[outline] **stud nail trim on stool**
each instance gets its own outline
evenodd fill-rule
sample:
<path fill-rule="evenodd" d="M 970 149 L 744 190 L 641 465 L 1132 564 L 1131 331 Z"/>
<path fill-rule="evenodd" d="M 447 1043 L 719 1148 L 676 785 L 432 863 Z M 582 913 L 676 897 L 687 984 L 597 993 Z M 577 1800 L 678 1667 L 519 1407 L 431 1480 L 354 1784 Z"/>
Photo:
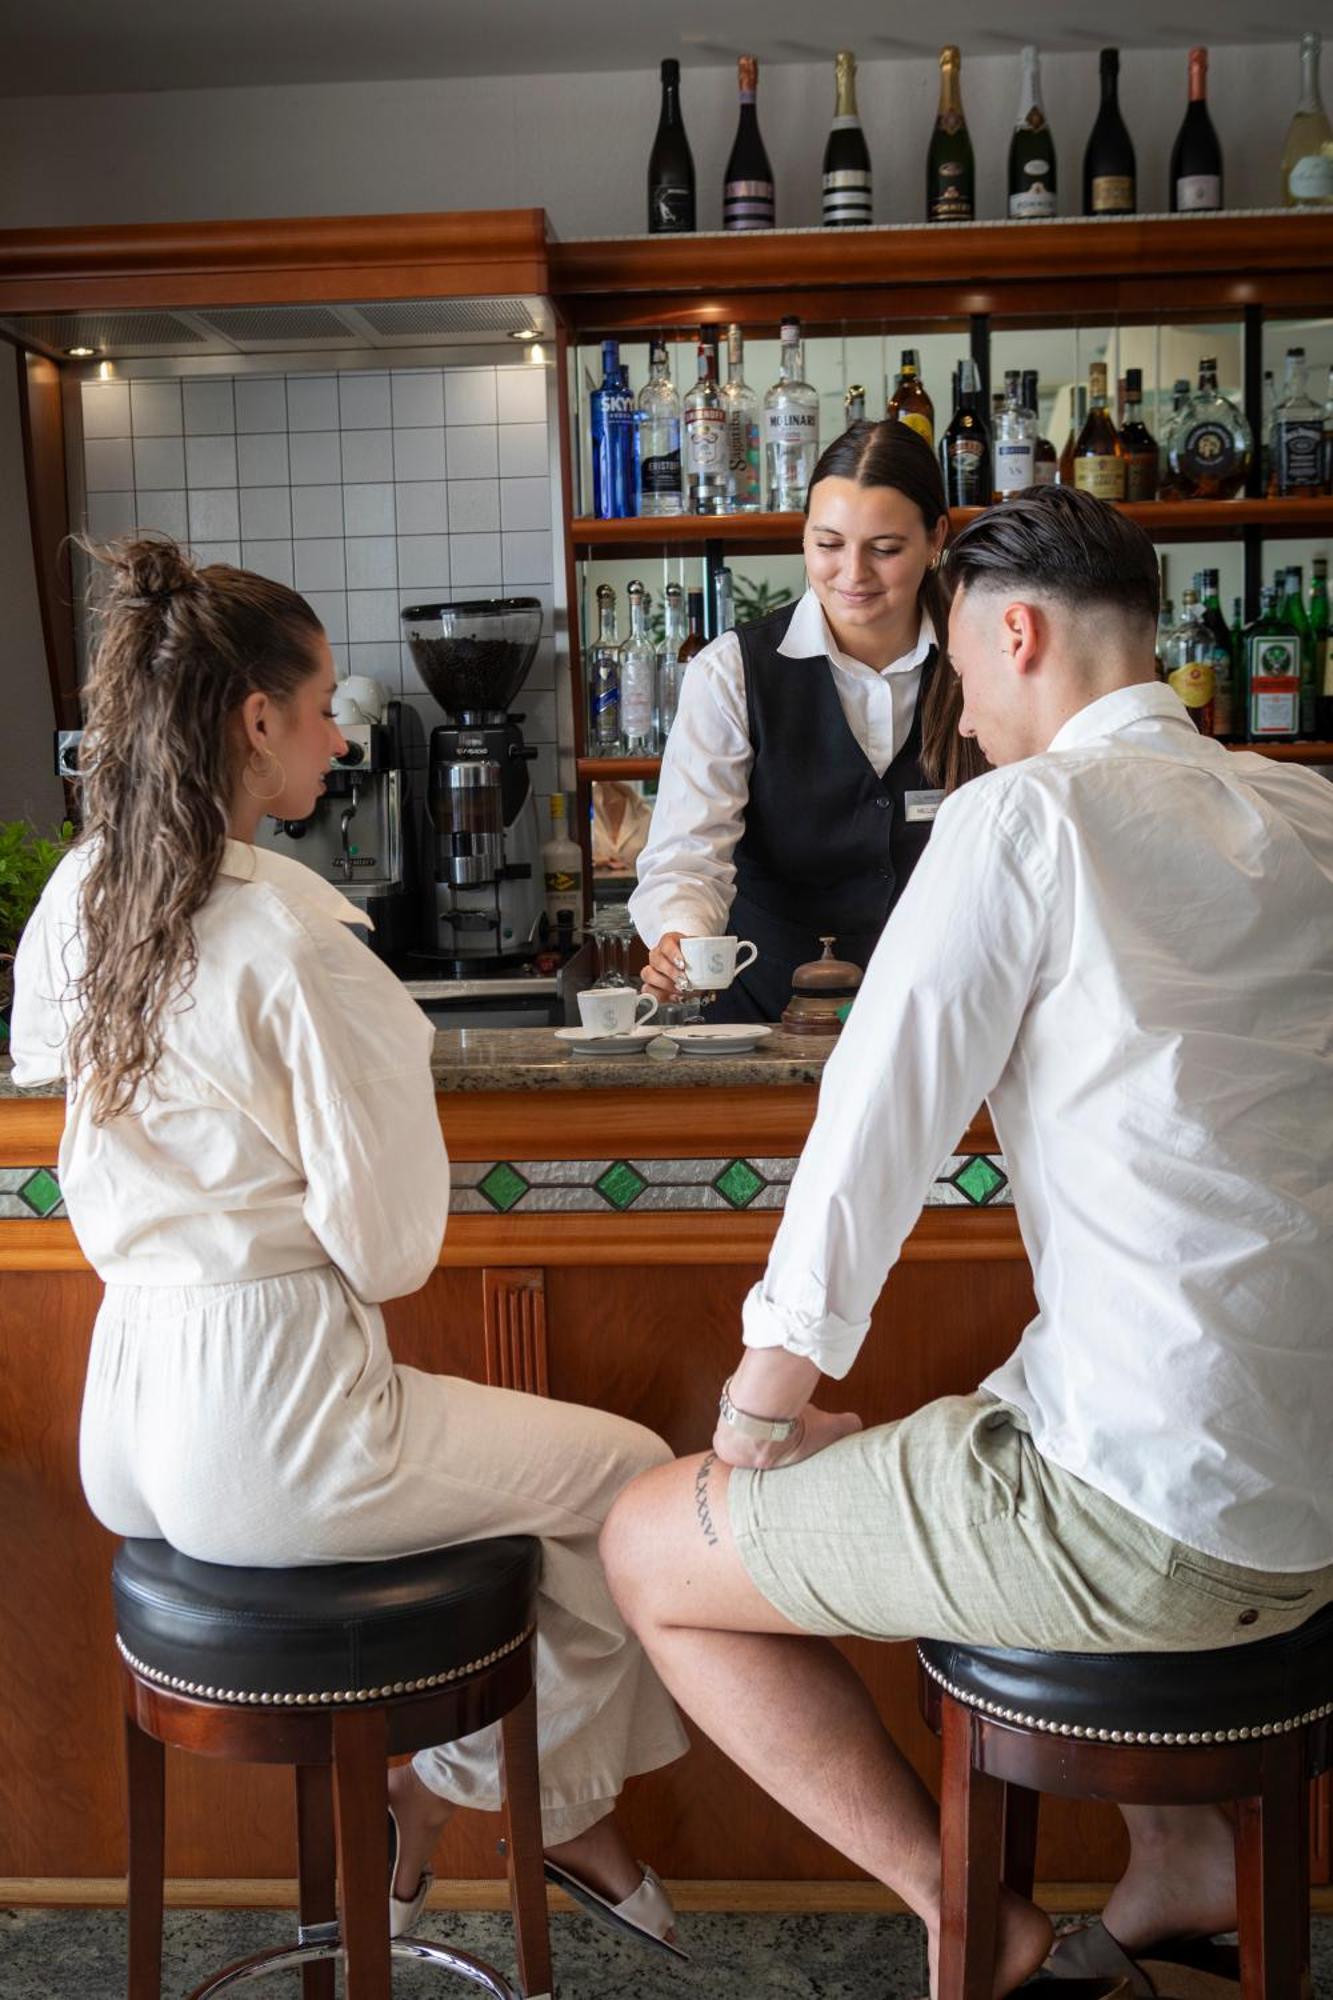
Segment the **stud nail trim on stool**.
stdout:
<path fill-rule="evenodd" d="M 382 1701 L 429 1690 L 462 1679 L 492 1665 L 522 1647 L 532 1638 L 536 1625 L 530 1625 L 516 1637 L 478 1659 L 440 1673 L 375 1688 L 310 1692 L 279 1692 L 230 1689 L 189 1681 L 179 1676 L 167 1675 L 136 1658 L 117 1635 L 116 1646 L 127 1666 L 139 1677 L 180 1694 L 211 1701 L 259 1705 L 329 1706 Z"/>

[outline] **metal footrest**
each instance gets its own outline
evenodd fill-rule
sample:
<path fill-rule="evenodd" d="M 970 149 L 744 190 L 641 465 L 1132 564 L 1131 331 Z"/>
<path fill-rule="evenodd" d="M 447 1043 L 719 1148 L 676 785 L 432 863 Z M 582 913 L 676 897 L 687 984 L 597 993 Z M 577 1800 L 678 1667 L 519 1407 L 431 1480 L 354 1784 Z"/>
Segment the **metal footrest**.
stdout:
<path fill-rule="evenodd" d="M 228 1968 L 193 1990 L 188 2000 L 210 2000 L 212 1996 L 249 1981 L 327 1959 L 343 1957 L 343 1948 L 337 1923 L 301 1927 L 296 1943 L 260 1951 Z M 476 1986 L 497 2000 L 523 2000 L 516 1990 L 492 1968 L 474 1956 L 450 1946 L 415 1937 L 402 1937 L 391 1940 L 391 1957 L 432 1964 Z M 531 2000 L 549 2000 L 549 1996 L 531 1996 Z"/>

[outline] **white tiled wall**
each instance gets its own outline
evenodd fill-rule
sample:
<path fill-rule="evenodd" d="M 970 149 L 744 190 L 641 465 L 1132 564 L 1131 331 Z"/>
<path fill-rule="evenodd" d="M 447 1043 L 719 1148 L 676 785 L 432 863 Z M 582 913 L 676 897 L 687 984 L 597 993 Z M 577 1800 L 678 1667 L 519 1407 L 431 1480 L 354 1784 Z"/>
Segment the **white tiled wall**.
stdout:
<path fill-rule="evenodd" d="M 444 717 L 424 691 L 400 636 L 402 607 L 436 598 L 533 595 L 546 607 L 542 643 L 519 703 L 526 740 L 538 748 L 533 785 L 542 796 L 558 788 L 556 642 L 552 615 L 554 554 L 546 368 L 524 364 L 85 382 L 82 391 L 87 530 L 98 537 L 158 529 L 189 543 L 200 560 L 237 563 L 298 588 L 321 618 L 342 671 L 374 675 L 418 708 L 426 732 Z"/>

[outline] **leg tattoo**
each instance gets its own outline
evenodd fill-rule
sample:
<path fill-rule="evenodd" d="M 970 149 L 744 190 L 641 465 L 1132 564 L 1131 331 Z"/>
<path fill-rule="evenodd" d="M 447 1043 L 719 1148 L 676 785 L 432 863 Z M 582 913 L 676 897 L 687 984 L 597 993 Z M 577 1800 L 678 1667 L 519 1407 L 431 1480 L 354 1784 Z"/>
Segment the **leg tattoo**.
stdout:
<path fill-rule="evenodd" d="M 711 1452 L 703 1458 L 696 1473 L 695 1486 L 695 1506 L 700 1528 L 709 1546 L 717 1546 L 719 1539 L 712 1519 L 708 1494 L 708 1481 L 712 1468 L 716 1461 L 716 1454 Z"/>

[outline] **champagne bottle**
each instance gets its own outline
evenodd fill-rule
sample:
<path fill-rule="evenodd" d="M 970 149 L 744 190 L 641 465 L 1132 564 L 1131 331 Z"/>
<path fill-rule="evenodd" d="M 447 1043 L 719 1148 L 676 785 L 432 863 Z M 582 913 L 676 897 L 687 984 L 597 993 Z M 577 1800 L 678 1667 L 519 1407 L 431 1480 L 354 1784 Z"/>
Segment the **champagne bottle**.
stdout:
<path fill-rule="evenodd" d="M 1073 457 L 1074 485 L 1104 500 L 1118 502 L 1125 498 L 1125 464 L 1116 430 L 1109 412 L 1107 392 L 1107 365 L 1103 362 L 1094 362 L 1089 365 L 1088 414 L 1075 446 Z"/>
<path fill-rule="evenodd" d="M 1008 213 L 1011 219 L 1047 218 L 1056 215 L 1057 167 L 1053 138 L 1044 113 L 1041 96 L 1038 49 L 1030 44 L 1022 50 L 1022 81 L 1017 120 L 1010 144 L 1008 176 Z"/>
<path fill-rule="evenodd" d="M 1169 178 L 1169 205 L 1172 213 L 1217 210 L 1223 206 L 1222 151 L 1208 110 L 1206 93 L 1208 55 L 1205 47 L 1194 47 L 1189 54 L 1189 103 L 1173 148 Z"/>
<path fill-rule="evenodd" d="M 661 106 L 659 122 L 648 166 L 648 233 L 690 233 L 696 229 L 695 173 L 692 155 L 682 121 L 679 93 L 679 63 L 673 58 L 661 62 Z"/>
<path fill-rule="evenodd" d="M 822 176 L 822 219 L 825 227 L 869 226 L 873 220 L 872 175 L 870 157 L 857 111 L 855 85 L 856 64 L 853 52 L 839 51 L 835 60 L 835 113 L 824 153 Z"/>
<path fill-rule="evenodd" d="M 1084 215 L 1128 215 L 1136 212 L 1136 171 L 1134 147 L 1119 108 L 1118 93 L 1119 52 L 1111 47 L 1100 52 L 1101 104 L 1085 150 L 1083 176 Z"/>
<path fill-rule="evenodd" d="M 1313 31 L 1304 34 L 1301 45 L 1301 96 L 1288 131 L 1281 164 L 1283 198 L 1287 205 L 1321 207 L 1333 206 L 1333 132 L 1320 98 L 1319 75 L 1321 36 Z"/>
<path fill-rule="evenodd" d="M 775 227 L 775 189 L 772 171 L 759 129 L 756 105 L 758 62 L 754 56 L 742 56 L 738 63 L 739 99 L 738 128 L 724 176 L 723 223 L 724 230 L 748 231 Z"/>
<path fill-rule="evenodd" d="M 975 213 L 975 175 L 973 149 L 963 113 L 960 90 L 960 51 L 955 45 L 944 46 L 939 59 L 941 75 L 939 107 L 927 159 L 927 221 L 972 221 Z"/>

